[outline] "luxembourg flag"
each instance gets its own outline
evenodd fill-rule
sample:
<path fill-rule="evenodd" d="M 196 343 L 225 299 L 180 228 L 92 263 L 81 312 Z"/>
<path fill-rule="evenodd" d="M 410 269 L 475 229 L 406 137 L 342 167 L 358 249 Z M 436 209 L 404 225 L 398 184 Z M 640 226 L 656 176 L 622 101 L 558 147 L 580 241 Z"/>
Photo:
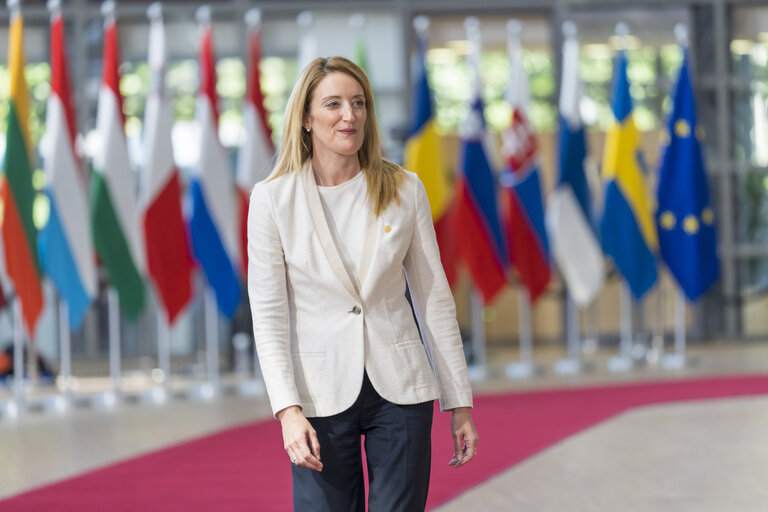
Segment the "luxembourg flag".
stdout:
<path fill-rule="evenodd" d="M 247 272 L 247 218 L 250 193 L 254 185 L 268 176 L 272 167 L 275 150 L 271 140 L 272 133 L 267 121 L 267 114 L 260 85 L 261 35 L 261 17 L 259 9 L 251 9 L 246 15 L 246 21 L 249 27 L 248 36 L 248 81 L 243 115 L 246 135 L 239 152 L 236 178 L 240 212 L 239 223 L 241 270 L 243 277 Z"/>
<path fill-rule="evenodd" d="M 475 48 L 468 58 L 470 66 L 474 73 L 474 92 L 469 115 L 461 128 L 461 136 L 459 160 L 459 171 L 455 187 L 455 205 L 452 213 L 457 239 L 462 241 L 457 244 L 460 257 L 468 268 L 474 284 L 486 304 L 493 301 L 506 283 L 504 270 L 507 265 L 506 249 L 502 234 L 502 227 L 497 204 L 497 190 L 495 177 L 487 156 L 483 104 L 480 96 L 481 86 L 479 71 L 479 34 L 477 34 Z"/>
<path fill-rule="evenodd" d="M 543 293 L 550 279 L 549 248 L 545 228 L 543 202 L 537 162 L 537 143 L 526 113 L 530 101 L 527 79 L 522 63 L 522 50 L 519 37 L 520 23 L 514 20 L 508 25 L 510 34 L 508 54 L 510 61 L 510 75 L 506 98 L 514 111 L 510 125 L 502 134 L 503 144 L 502 151 L 507 167 L 500 180 L 505 196 L 506 229 L 510 260 L 518 272 L 520 281 L 528 288 L 532 304 Z"/>
<path fill-rule="evenodd" d="M 592 302 L 602 287 L 604 280 L 604 259 L 591 217 L 592 210 L 590 192 L 584 166 L 587 153 L 585 131 L 579 109 L 581 97 L 581 84 L 578 74 L 579 48 L 575 25 L 568 21 L 564 27 L 563 58 L 559 124 L 559 178 L 556 187 L 549 196 L 547 215 L 547 227 L 549 232 L 553 255 L 570 295 L 578 306 L 583 307 Z"/>
<path fill-rule="evenodd" d="M 50 210 L 48 223 L 40 232 L 38 240 L 42 267 L 68 306 L 69 324 L 72 329 L 78 329 L 96 293 L 96 275 L 92 237 L 89 229 L 88 200 L 85 178 L 80 160 L 75 151 L 76 124 L 72 100 L 66 56 L 62 12 L 54 12 L 51 22 L 51 93 L 47 103 L 46 134 L 42 146 L 47 183 L 46 194 L 49 200 Z"/>
<path fill-rule="evenodd" d="M 190 187 L 191 207 L 189 226 L 194 254 L 201 265 L 209 284 L 213 288 L 220 311 L 228 318 L 232 317 L 240 300 L 241 291 L 238 273 L 240 258 L 235 186 L 226 153 L 218 138 L 218 116 L 214 59 L 212 47 L 212 27 L 206 11 L 201 11 L 202 33 L 199 60 L 200 85 L 196 106 L 196 118 L 200 132 L 200 154 L 199 165 L 192 170 Z"/>
<path fill-rule="evenodd" d="M 165 311 L 168 325 L 173 325 L 175 319 L 192 297 L 192 274 L 194 266 L 182 213 L 180 176 L 173 159 L 171 134 L 173 121 L 172 107 L 165 87 L 166 47 L 165 31 L 159 4 L 154 4 L 150 9 L 151 22 L 149 40 L 150 89 L 145 109 L 144 162 L 141 178 L 140 203 L 140 217 L 145 245 L 148 271 L 155 285 L 156 292 Z"/>

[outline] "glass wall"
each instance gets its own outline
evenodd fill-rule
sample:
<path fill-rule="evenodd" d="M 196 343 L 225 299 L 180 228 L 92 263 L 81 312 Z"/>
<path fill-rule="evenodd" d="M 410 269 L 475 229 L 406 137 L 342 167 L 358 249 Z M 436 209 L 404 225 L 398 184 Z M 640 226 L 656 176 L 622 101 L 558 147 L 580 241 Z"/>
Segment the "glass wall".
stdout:
<path fill-rule="evenodd" d="M 730 157 L 735 175 L 736 216 L 735 220 L 740 298 L 742 302 L 742 327 L 744 335 L 755 336 L 764 336 L 768 334 L 768 274 L 768 7 L 736 7 L 731 11 L 730 27 L 731 35 L 729 51 L 731 73 L 732 121 L 732 149 Z"/>

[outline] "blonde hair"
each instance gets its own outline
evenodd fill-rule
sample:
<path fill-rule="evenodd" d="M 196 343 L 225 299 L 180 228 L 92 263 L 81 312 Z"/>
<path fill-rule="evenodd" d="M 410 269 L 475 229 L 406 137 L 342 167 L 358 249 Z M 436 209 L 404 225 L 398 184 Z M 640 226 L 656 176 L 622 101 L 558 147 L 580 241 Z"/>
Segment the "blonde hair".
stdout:
<path fill-rule="evenodd" d="M 367 113 L 362 146 L 358 152 L 358 158 L 367 182 L 367 197 L 374 200 L 374 212 L 377 217 L 386 209 L 393 200 L 399 205 L 399 188 L 406 175 L 402 167 L 382 158 L 377 122 L 371 86 L 365 72 L 353 62 L 343 57 L 337 56 L 326 58 L 317 58 L 305 67 L 293 89 L 286 106 L 282 139 L 277 162 L 267 180 L 269 181 L 286 174 L 299 171 L 312 156 L 311 134 L 303 130 L 303 122 L 310 109 L 312 97 L 317 86 L 323 78 L 334 72 L 344 73 L 355 79 L 362 86 Z"/>

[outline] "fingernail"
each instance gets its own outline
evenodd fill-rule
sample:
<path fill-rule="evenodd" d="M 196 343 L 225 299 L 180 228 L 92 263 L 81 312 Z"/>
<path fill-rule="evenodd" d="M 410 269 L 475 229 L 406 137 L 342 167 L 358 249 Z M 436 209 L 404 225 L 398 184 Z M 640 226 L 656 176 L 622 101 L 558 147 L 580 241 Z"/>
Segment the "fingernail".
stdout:
<path fill-rule="evenodd" d="M 454 456 L 449 463 L 449 465 L 453 465 L 457 463 L 458 461 L 458 459 Z"/>

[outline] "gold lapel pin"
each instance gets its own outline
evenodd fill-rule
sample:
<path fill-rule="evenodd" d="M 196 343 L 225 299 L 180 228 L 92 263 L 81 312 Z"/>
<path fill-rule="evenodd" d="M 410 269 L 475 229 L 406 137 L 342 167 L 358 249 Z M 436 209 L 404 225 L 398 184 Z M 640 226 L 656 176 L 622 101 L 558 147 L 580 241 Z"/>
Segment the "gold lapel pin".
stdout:
<path fill-rule="evenodd" d="M 391 230 L 391 226 L 388 225 L 384 227 L 384 229 L 385 233 L 389 233 Z"/>

